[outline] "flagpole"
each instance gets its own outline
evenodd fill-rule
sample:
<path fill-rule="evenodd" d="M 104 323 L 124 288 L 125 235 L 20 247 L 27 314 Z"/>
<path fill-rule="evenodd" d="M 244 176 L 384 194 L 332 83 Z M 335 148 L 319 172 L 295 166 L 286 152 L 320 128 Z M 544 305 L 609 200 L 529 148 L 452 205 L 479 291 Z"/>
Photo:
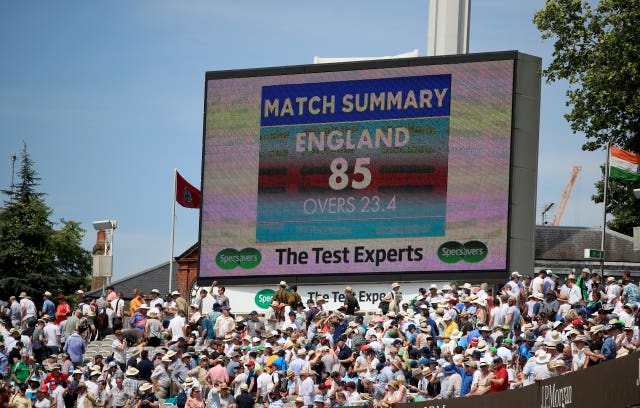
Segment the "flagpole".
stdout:
<path fill-rule="evenodd" d="M 606 224 L 607 214 L 606 209 L 608 194 L 609 173 L 610 157 L 610 148 L 611 144 L 607 142 L 607 149 L 606 162 L 604 176 L 604 183 L 603 206 L 603 220 L 601 236 L 601 245 L 600 250 L 603 252 L 603 256 L 600 261 L 600 275 L 603 276 L 604 274 L 604 265 L 606 253 L 605 252 L 606 228 Z"/>
<path fill-rule="evenodd" d="M 169 281 L 168 283 L 169 293 L 171 293 L 172 289 L 173 268 L 174 250 L 175 219 L 176 204 L 177 182 L 177 168 L 174 168 L 174 181 L 173 185 L 172 206 L 172 216 L 171 235 L 171 239 L 169 265 Z"/>

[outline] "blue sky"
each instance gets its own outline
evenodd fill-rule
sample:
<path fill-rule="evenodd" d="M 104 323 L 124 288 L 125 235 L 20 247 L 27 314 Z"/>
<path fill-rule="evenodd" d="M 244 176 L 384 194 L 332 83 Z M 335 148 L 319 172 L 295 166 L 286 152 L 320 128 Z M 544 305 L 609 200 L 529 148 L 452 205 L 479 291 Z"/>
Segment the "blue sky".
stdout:
<path fill-rule="evenodd" d="M 87 231 L 83 245 L 90 250 L 96 241 L 91 221 L 110 219 L 119 221 L 114 238 L 114 280 L 169 260 L 173 171 L 176 167 L 191 184 L 200 185 L 204 83 L 205 71 L 313 63 L 314 56 L 337 57 L 394 55 L 416 49 L 425 57 L 427 45 L 428 0 L 291 2 L 273 1 L 142 0 L 133 2 L 0 2 L 0 189 L 9 187 L 11 173 L 10 154 L 20 152 L 24 141 L 42 179 L 40 188 L 54 212 L 52 220 L 63 218 L 80 221 Z M 542 97 L 537 208 L 545 203 L 559 201 L 572 165 L 584 166 L 563 220 L 563 225 L 598 226 L 602 223 L 602 207 L 589 200 L 606 154 L 582 152 L 583 136 L 573 135 L 562 116 L 565 111 L 565 83 L 543 84 Z M 543 43 L 532 21 L 533 11 L 544 6 L 544 1 L 474 0 L 471 8 L 470 52 L 515 50 L 542 57 L 545 67 L 551 57 L 552 42 Z M 179 254 L 198 240 L 198 211 L 177 207 L 175 254 Z"/>

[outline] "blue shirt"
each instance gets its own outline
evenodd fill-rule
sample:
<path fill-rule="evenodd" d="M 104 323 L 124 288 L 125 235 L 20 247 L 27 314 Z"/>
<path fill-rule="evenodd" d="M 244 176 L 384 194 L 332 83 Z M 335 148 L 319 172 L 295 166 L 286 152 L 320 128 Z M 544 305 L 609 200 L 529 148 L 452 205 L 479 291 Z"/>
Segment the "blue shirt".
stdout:
<path fill-rule="evenodd" d="M 43 303 L 43 305 L 42 309 L 43 313 L 48 315 L 52 318 L 55 318 L 55 306 L 53 302 L 49 299 L 45 299 Z"/>
<path fill-rule="evenodd" d="M 277 366 L 277 370 L 280 371 L 285 371 L 287 370 L 287 366 L 286 362 L 284 358 L 280 356 L 274 360 L 272 364 L 276 364 Z"/>
<path fill-rule="evenodd" d="M 83 355 L 86 351 L 84 339 L 76 332 L 75 332 L 66 340 L 63 351 L 69 354 L 69 357 L 72 362 L 83 362 Z"/>
<path fill-rule="evenodd" d="M 532 357 L 531 351 L 531 347 L 525 343 L 521 345 L 518 350 L 518 355 L 520 356 L 524 356 L 527 360 Z"/>
<path fill-rule="evenodd" d="M 338 337 L 346 331 L 347 327 L 347 323 L 339 324 L 341 323 L 334 322 L 333 324 L 335 331 L 334 329 L 333 338 L 333 343 L 337 342 Z"/>
<path fill-rule="evenodd" d="M 464 368 L 457 366 L 453 365 L 456 372 L 460 375 L 462 379 L 461 386 L 460 397 L 462 397 L 469 393 L 471 388 L 473 378 L 473 374 L 467 374 L 466 370 Z"/>
<path fill-rule="evenodd" d="M 476 328 L 474 329 L 468 333 L 467 338 L 467 343 L 470 343 L 472 339 L 481 337 L 480 331 Z"/>
<path fill-rule="evenodd" d="M 215 332 L 211 321 L 208 317 L 204 317 L 201 322 L 201 327 L 203 331 L 206 329 L 207 333 L 204 339 L 205 340 L 209 340 L 215 338 Z"/>
<path fill-rule="evenodd" d="M 438 335 L 437 324 L 434 320 L 429 317 L 427 317 L 426 320 L 427 325 L 431 327 L 431 331 L 430 333 L 433 339 L 436 339 Z"/>
<path fill-rule="evenodd" d="M 607 336 L 604 340 L 601 350 L 601 354 L 607 358 L 607 360 L 612 360 L 616 358 L 616 354 L 617 350 L 615 341 L 612 336 Z"/>

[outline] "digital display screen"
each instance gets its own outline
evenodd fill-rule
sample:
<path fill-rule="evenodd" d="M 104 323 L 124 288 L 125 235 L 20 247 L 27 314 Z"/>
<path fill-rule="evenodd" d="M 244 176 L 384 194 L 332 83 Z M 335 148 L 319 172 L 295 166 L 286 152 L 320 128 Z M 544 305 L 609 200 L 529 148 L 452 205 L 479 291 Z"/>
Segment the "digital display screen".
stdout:
<path fill-rule="evenodd" d="M 254 76 L 244 72 L 236 78 L 209 72 L 206 83 L 206 107 L 204 136 L 200 251 L 200 277 L 356 273 L 506 270 L 507 262 L 508 215 L 514 60 L 505 60 L 390 68 L 375 68 L 343 70 L 327 65 L 327 72 L 278 74 L 278 70 Z"/>

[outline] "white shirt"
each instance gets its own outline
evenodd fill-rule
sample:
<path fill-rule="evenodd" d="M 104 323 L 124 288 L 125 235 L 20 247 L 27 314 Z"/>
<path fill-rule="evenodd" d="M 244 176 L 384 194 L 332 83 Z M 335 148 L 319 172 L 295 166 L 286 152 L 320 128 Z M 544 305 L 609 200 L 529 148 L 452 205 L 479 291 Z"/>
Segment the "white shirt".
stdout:
<path fill-rule="evenodd" d="M 315 388 L 313 380 L 311 377 L 307 377 L 300 385 L 300 394 L 304 399 L 304 403 L 307 407 L 313 405 L 313 401 L 315 397 Z"/>
<path fill-rule="evenodd" d="M 551 373 L 548 368 L 547 364 L 541 364 L 535 363 L 535 367 L 534 367 L 532 372 L 534 380 L 535 379 L 547 379 L 551 377 Z"/>
<path fill-rule="evenodd" d="M 151 300 L 149 303 L 150 309 L 155 311 L 156 309 L 156 305 L 158 305 L 158 304 L 162 307 L 164 303 L 163 299 L 160 297 L 156 297 L 156 298 Z"/>
<path fill-rule="evenodd" d="M 265 312 L 265 331 L 268 332 L 272 331 L 276 329 L 277 323 L 269 321 L 271 319 L 275 319 L 276 315 L 276 313 L 273 307 L 269 307 Z"/>
<path fill-rule="evenodd" d="M 608 303 L 612 303 L 613 299 L 618 298 L 620 297 L 621 293 L 621 287 L 615 283 L 608 285 L 606 289 L 607 301 Z"/>
<path fill-rule="evenodd" d="M 520 293 L 520 289 L 518 283 L 513 280 L 511 280 L 507 282 L 508 287 L 509 285 L 509 293 L 517 298 L 518 297 Z"/>
<path fill-rule="evenodd" d="M 216 336 L 221 338 L 225 336 L 225 334 L 231 330 L 235 327 L 235 320 L 231 316 L 227 316 L 221 315 L 216 320 L 214 327 L 215 333 L 216 331 Z"/>
<path fill-rule="evenodd" d="M 569 304 L 573 305 L 577 305 L 582 299 L 582 294 L 580 289 L 578 286 L 574 284 L 570 289 L 569 294 Z"/>
<path fill-rule="evenodd" d="M 20 306 L 25 309 L 25 313 L 23 319 L 26 319 L 30 317 L 35 317 L 36 313 L 36 307 L 33 301 L 27 298 L 24 298 L 20 300 Z"/>
<path fill-rule="evenodd" d="M 122 317 L 121 310 L 120 310 L 123 306 L 124 308 L 124 302 L 122 299 L 116 298 L 111 303 L 112 308 L 115 312 L 115 315 L 119 317 Z"/>
<path fill-rule="evenodd" d="M 177 341 L 180 337 L 184 337 L 183 328 L 185 324 L 184 318 L 176 314 L 169 322 L 168 329 L 171 330 L 172 336 L 172 340 L 173 342 Z"/>
<path fill-rule="evenodd" d="M 544 281 L 543 279 L 538 276 L 532 280 L 531 287 L 531 294 L 536 295 L 534 294 L 541 293 Z"/>
<path fill-rule="evenodd" d="M 119 363 L 126 363 L 126 342 L 123 338 L 123 342 L 121 342 L 117 339 L 112 342 L 112 345 L 114 360 Z M 118 350 L 117 347 L 122 346 L 120 345 L 125 344 L 125 346 L 123 350 Z"/>
<path fill-rule="evenodd" d="M 503 326 L 505 324 L 505 320 L 506 316 L 505 314 L 506 310 L 501 307 L 495 307 L 490 311 L 490 316 L 493 316 L 493 327 Z"/>
<path fill-rule="evenodd" d="M 273 386 L 273 382 L 270 374 L 266 373 L 267 372 L 262 372 L 258 377 L 256 381 L 257 384 L 257 388 L 261 389 L 260 390 L 260 396 L 264 396 L 268 394 Z"/>
<path fill-rule="evenodd" d="M 50 322 L 45 325 L 43 329 L 44 335 L 47 341 L 47 346 L 59 346 L 58 342 L 57 337 L 61 335 L 59 328 L 56 324 Z"/>

